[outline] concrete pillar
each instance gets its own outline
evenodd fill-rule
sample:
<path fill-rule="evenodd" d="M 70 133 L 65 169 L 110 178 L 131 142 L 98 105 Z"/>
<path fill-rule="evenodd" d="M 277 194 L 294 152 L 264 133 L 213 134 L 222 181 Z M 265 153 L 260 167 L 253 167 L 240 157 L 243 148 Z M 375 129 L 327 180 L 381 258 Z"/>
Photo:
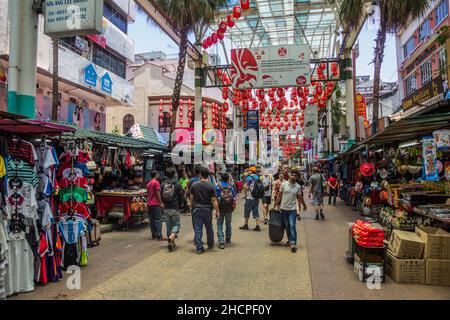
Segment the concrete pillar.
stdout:
<path fill-rule="evenodd" d="M 347 48 L 344 52 L 343 66 L 344 70 L 343 76 L 345 80 L 346 106 L 346 125 L 348 129 L 348 144 L 353 144 L 356 140 L 356 125 L 354 107 L 354 85 L 353 78 L 352 55 L 352 50 Z"/>
<path fill-rule="evenodd" d="M 33 0 L 24 0 L 22 1 L 10 0 L 8 5 L 12 6 L 10 15 L 11 23 L 10 62 L 10 70 L 13 75 L 13 86 L 8 88 L 8 98 L 13 98 L 8 103 L 8 111 L 15 113 L 20 114 L 32 119 L 35 119 L 36 93 L 37 55 L 38 23 L 38 15 L 33 8 Z M 14 20 L 18 17 L 17 21 Z"/>
<path fill-rule="evenodd" d="M 330 153 L 332 153 L 333 149 L 333 138 L 332 140 L 333 134 L 332 114 L 332 102 L 334 99 L 335 95 L 333 92 L 332 98 L 327 101 L 327 138 L 328 144 L 327 142 L 328 150 L 326 150 Z"/>

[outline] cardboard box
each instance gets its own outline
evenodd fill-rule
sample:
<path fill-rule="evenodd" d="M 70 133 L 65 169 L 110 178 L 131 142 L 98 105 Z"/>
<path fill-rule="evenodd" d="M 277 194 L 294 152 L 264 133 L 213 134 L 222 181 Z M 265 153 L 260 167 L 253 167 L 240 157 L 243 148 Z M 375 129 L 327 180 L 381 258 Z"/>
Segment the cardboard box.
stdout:
<path fill-rule="evenodd" d="M 446 260 L 426 259 L 426 285 L 433 285 L 450 286 L 450 260 Z"/>
<path fill-rule="evenodd" d="M 425 259 L 399 259 L 394 256 L 392 252 L 388 251 L 386 257 L 386 272 L 395 282 L 405 284 L 425 284 L 426 271 L 425 266 Z"/>
<path fill-rule="evenodd" d="M 391 236 L 389 248 L 394 256 L 401 259 L 422 259 L 425 243 L 420 237 L 413 232 L 402 231 L 398 230 L 394 230 Z"/>
<path fill-rule="evenodd" d="M 421 226 L 420 227 L 416 227 L 415 232 L 425 243 L 424 258 L 429 259 L 433 259 L 450 260 L 450 234 L 442 229 L 438 228 Z"/>

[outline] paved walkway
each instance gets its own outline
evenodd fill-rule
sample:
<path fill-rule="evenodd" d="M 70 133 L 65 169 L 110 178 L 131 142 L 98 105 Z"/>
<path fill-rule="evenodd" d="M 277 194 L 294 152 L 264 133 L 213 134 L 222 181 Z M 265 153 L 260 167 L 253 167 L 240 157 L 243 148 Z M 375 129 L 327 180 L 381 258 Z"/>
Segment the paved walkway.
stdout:
<path fill-rule="evenodd" d="M 239 201 L 233 222 L 233 243 L 223 250 L 216 248 L 201 255 L 195 254 L 191 218 L 183 216 L 180 237 L 177 242 L 177 250 L 171 253 L 167 252 L 166 242 L 150 241 L 148 226 L 137 227 L 127 232 L 116 232 L 104 234 L 101 245 L 90 249 L 90 261 L 88 266 L 82 268 L 82 290 L 68 290 L 65 281 L 37 288 L 33 293 L 17 295 L 14 299 L 207 299 L 450 299 L 450 287 L 417 286 L 396 284 L 388 278 L 380 290 L 369 290 L 365 284 L 358 281 L 352 266 L 345 261 L 344 256 L 348 239 L 347 222 L 356 220 L 356 213 L 339 202 L 337 207 L 326 206 L 325 213 L 328 218 L 324 221 L 315 221 L 312 207 L 302 214 L 304 219 L 297 225 L 299 237 L 299 251 L 294 255 L 286 246 L 271 244 L 268 238 L 268 227 L 263 225 L 263 232 L 245 231 L 237 229 L 243 222 L 242 211 L 243 201 Z"/>

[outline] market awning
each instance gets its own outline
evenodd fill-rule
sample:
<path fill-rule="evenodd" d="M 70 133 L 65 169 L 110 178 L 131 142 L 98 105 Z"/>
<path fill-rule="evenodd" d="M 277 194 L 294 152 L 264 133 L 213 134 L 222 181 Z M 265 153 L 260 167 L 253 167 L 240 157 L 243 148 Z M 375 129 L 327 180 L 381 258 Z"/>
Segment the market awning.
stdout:
<path fill-rule="evenodd" d="M 125 136 L 152 144 L 154 148 L 159 150 L 159 151 L 167 149 L 168 144 L 156 131 L 156 130 L 150 127 L 145 126 L 138 124 L 134 124 L 127 134 Z"/>
<path fill-rule="evenodd" d="M 392 124 L 382 131 L 370 137 L 366 140 L 360 143 L 360 145 L 366 145 L 387 144 L 395 142 L 400 142 L 409 140 L 432 133 L 433 131 L 444 128 L 450 128 L 450 112 L 438 115 L 430 115 L 407 118 L 402 119 Z"/>
<path fill-rule="evenodd" d="M 5 132 L 13 134 L 41 135 L 52 136 L 67 132 L 74 132 L 75 128 L 69 126 L 36 120 L 23 119 L 22 117 L 15 117 L 10 114 L 6 113 L 2 113 L 0 116 L 0 132 Z"/>

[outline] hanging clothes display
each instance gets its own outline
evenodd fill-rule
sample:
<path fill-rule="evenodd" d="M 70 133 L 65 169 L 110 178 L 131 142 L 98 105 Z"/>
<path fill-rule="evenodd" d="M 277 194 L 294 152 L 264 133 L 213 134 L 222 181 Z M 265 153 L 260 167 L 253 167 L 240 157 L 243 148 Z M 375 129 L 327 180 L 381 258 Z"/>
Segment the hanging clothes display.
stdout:
<path fill-rule="evenodd" d="M 3 217 L 2 203 L 2 199 L 0 196 L 0 300 L 6 299 L 5 278 L 8 266 L 8 244 L 7 240 L 8 240 L 6 231 L 5 224 Z"/>

